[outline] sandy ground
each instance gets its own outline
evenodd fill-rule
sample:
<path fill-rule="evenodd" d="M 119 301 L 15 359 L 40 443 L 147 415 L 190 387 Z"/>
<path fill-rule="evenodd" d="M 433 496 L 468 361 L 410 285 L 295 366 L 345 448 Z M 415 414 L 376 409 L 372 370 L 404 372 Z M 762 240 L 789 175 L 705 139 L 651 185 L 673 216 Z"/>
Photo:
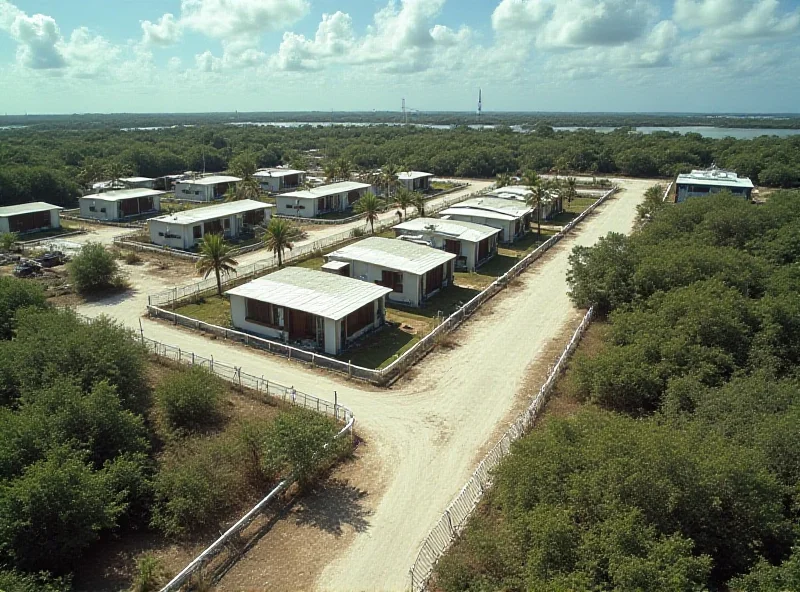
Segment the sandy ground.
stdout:
<path fill-rule="evenodd" d="M 342 519 L 335 534 L 311 521 L 283 521 L 261 541 L 221 585 L 223 589 L 405 590 L 408 586 L 408 571 L 426 534 L 468 478 L 479 456 L 512 418 L 532 365 L 552 362 L 552 345 L 577 319 L 568 297 L 565 277 L 570 249 L 577 244 L 590 245 L 609 231 L 628 232 L 632 228 L 636 206 L 653 180 L 619 180 L 624 190 L 600 208 L 578 230 L 522 276 L 512 288 L 486 306 L 478 316 L 453 335 L 456 347 L 431 354 L 391 390 L 376 390 L 267 355 L 160 323 L 142 320 L 145 336 L 241 366 L 243 370 L 330 399 L 336 390 L 340 401 L 355 411 L 358 429 L 366 435 L 363 460 L 370 468 L 362 483 L 355 483 L 359 508 L 353 511 L 353 494 L 346 486 L 338 495 L 342 515 L 354 516 L 353 520 Z M 132 280 L 137 289 L 132 295 L 80 307 L 83 314 L 108 314 L 137 329 L 148 291 L 165 288 L 164 281 L 139 268 Z M 297 571 L 297 561 L 304 558 L 303 579 L 295 579 L 268 568 L 278 557 L 264 549 L 288 548 L 279 541 L 303 541 L 292 563 Z"/>

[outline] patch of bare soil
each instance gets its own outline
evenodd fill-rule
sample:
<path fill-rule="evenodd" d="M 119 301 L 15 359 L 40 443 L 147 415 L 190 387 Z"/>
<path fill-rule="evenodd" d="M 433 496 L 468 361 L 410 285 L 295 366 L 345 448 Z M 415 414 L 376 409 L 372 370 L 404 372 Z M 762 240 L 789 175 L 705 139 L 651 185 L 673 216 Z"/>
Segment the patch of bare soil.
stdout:
<path fill-rule="evenodd" d="M 261 537 L 220 580 L 215 589 L 222 592 L 259 591 L 263 590 L 294 592 L 300 590 L 312 590 L 315 582 L 324 567 L 353 541 L 356 535 L 367 531 L 372 513 L 385 488 L 381 467 L 377 455 L 372 452 L 368 441 L 361 441 L 348 461 L 337 467 L 311 491 L 290 501 L 270 522 Z"/>

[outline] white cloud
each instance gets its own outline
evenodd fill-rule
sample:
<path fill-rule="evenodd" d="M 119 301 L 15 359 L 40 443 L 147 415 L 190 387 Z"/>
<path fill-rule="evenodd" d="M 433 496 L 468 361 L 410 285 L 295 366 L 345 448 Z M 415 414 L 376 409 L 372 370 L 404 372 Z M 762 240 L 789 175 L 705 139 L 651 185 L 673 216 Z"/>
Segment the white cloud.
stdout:
<path fill-rule="evenodd" d="M 239 37 L 270 30 L 276 30 L 295 23 L 308 13 L 310 5 L 308 0 L 182 0 L 180 21 L 182 25 L 198 31 L 210 37 L 221 38 Z"/>
<path fill-rule="evenodd" d="M 549 0 L 502 0 L 492 13 L 492 24 L 494 29 L 498 31 L 527 29 L 540 24 L 550 15 L 553 9 L 553 3 Z"/>
<path fill-rule="evenodd" d="M 553 48 L 574 48 L 598 46 L 615 46 L 638 39 L 646 32 L 648 26 L 658 13 L 654 5 L 648 0 L 559 0 L 556 4 L 551 18 L 546 24 L 537 41 L 539 46 Z"/>
<path fill-rule="evenodd" d="M 66 61 L 59 46 L 62 41 L 60 30 L 55 20 L 48 16 L 37 14 L 30 17 L 24 14 L 17 15 L 10 29 L 11 36 L 18 42 L 17 59 L 19 64 L 30 69 L 41 70 L 59 69 L 66 66 Z"/>
<path fill-rule="evenodd" d="M 141 22 L 141 26 L 143 33 L 143 37 L 142 41 L 146 45 L 168 46 L 177 42 L 181 36 L 181 28 L 172 13 L 166 13 L 154 23 L 148 20 Z"/>
<path fill-rule="evenodd" d="M 211 72 L 220 72 L 222 69 L 222 59 L 214 56 L 208 49 L 206 51 L 195 56 L 196 68 L 202 72 L 210 73 Z"/>
<path fill-rule="evenodd" d="M 120 50 L 101 36 L 94 35 L 86 27 L 81 27 L 72 31 L 69 40 L 61 45 L 61 50 L 69 66 L 70 74 L 81 78 L 106 76 L 111 78 L 114 65 L 119 58 Z"/>
<path fill-rule="evenodd" d="M 707 29 L 707 34 L 723 39 L 736 39 L 780 36 L 795 32 L 800 28 L 800 8 L 787 12 L 782 10 L 779 0 L 675 0 L 674 17 L 680 26 L 687 29 Z"/>

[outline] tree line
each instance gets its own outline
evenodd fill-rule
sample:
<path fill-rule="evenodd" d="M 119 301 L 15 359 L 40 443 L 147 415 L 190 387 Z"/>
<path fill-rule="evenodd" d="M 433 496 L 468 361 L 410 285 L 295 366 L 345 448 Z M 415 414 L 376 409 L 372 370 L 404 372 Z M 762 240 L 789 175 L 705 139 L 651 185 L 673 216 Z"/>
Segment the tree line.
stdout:
<path fill-rule="evenodd" d="M 570 295 L 578 306 L 596 306 L 606 320 L 597 346 L 575 357 L 562 389 L 584 403 L 574 416 L 551 419 L 518 442 L 499 468 L 493 490 L 457 544 L 438 566 L 436 585 L 446 591 L 488 589 L 667 591 L 723 590 L 776 592 L 797 589 L 800 582 L 800 325 L 800 212 L 797 192 L 778 192 L 763 206 L 755 206 L 729 195 L 689 201 L 680 205 L 642 208 L 650 222 L 632 236 L 610 234 L 593 247 L 576 247 L 571 256 Z"/>
<path fill-rule="evenodd" d="M 373 127 L 323 127 L 311 125 L 293 128 L 217 125 L 133 131 L 105 128 L 85 130 L 67 129 L 40 131 L 36 127 L 4 131 L 0 151 L 0 204 L 7 205 L 41 199 L 62 206 L 74 206 L 76 199 L 102 171 L 123 170 L 136 175 L 153 177 L 190 171 L 220 172 L 234 167 L 242 154 L 252 158 L 258 168 L 284 164 L 303 169 L 318 164 L 318 156 L 329 162 L 347 161 L 353 169 L 374 169 L 392 164 L 402 170 L 425 170 L 441 176 L 492 178 L 499 174 L 525 171 L 607 175 L 618 174 L 640 177 L 668 177 L 714 163 L 749 177 L 757 184 L 775 187 L 791 187 L 800 184 L 800 136 L 781 138 L 767 135 L 753 140 L 711 139 L 700 135 L 663 132 L 639 135 L 626 126 L 608 134 L 590 130 L 558 131 L 541 122 L 528 134 L 515 133 L 508 127 L 476 130 L 464 126 L 445 130 L 416 127 L 379 126 Z"/>

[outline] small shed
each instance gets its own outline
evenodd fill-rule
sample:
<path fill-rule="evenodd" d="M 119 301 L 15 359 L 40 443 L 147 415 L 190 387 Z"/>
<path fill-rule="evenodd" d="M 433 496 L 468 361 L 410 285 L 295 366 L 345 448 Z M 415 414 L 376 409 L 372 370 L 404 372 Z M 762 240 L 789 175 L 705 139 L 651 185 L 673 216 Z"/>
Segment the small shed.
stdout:
<path fill-rule="evenodd" d="M 43 202 L 32 202 L 30 203 L 0 207 L 0 233 L 13 232 L 21 234 L 51 229 L 60 229 L 60 222 L 59 213 L 63 208 Z"/>
<path fill-rule="evenodd" d="M 272 192 L 276 192 L 296 189 L 305 182 L 306 176 L 306 171 L 297 170 L 285 168 L 268 168 L 257 171 L 253 176 L 257 180 L 264 191 Z"/>
<path fill-rule="evenodd" d="M 203 202 L 207 202 L 220 199 L 225 195 L 229 188 L 243 179 L 234 176 L 222 175 L 211 175 L 207 176 L 180 180 L 175 184 L 175 198 L 181 200 Z"/>
<path fill-rule="evenodd" d="M 276 340 L 326 352 L 336 356 L 355 340 L 382 325 L 385 319 L 385 297 L 391 290 L 385 287 L 333 274 L 297 267 L 288 267 L 225 292 L 230 297 L 232 325 L 238 329 Z"/>
<path fill-rule="evenodd" d="M 327 255 L 326 262 L 336 261 L 349 263 L 349 277 L 391 288 L 388 299 L 408 306 L 419 307 L 427 299 L 452 283 L 453 279 L 453 265 L 456 255 L 427 246 L 399 240 L 376 237 L 372 237 L 347 246 Z"/>
<path fill-rule="evenodd" d="M 351 209 L 354 205 L 370 188 L 370 184 L 348 181 L 315 187 L 307 190 L 286 193 L 276 196 L 276 213 L 281 215 L 311 218 L 330 213 L 343 212 Z"/>
<path fill-rule="evenodd" d="M 410 191 L 414 191 L 425 192 L 431 190 L 431 181 L 434 176 L 432 173 L 417 171 L 405 171 L 407 172 L 402 172 L 397 175 L 400 184 Z"/>
<path fill-rule="evenodd" d="M 754 186 L 751 180 L 746 177 L 739 177 L 735 172 L 723 170 L 716 167 L 703 170 L 694 170 L 688 174 L 682 174 L 677 177 L 676 184 L 676 202 L 680 203 L 690 198 L 701 197 L 724 191 L 728 191 L 745 199 L 751 199 Z"/>
<path fill-rule="evenodd" d="M 274 206 L 253 200 L 240 200 L 206 207 L 201 207 L 158 217 L 148 220 L 148 229 L 151 242 L 158 245 L 187 250 L 192 249 L 208 233 L 222 234 L 229 239 L 239 238 L 243 233 L 253 232 L 256 226 L 268 223 Z"/>
<path fill-rule="evenodd" d="M 160 212 L 160 198 L 166 192 L 150 189 L 132 188 L 108 191 L 101 193 L 87 195 L 79 198 L 80 214 L 82 218 L 106 221 L 114 221 L 154 213 Z"/>

